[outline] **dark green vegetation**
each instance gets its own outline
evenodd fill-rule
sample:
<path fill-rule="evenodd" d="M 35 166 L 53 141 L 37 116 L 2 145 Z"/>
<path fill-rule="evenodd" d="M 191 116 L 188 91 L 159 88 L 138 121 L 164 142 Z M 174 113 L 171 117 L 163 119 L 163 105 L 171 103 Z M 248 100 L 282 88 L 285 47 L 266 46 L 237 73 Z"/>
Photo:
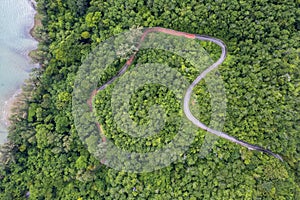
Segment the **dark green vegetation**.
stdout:
<path fill-rule="evenodd" d="M 23 104 L 17 107 L 18 113 L 12 117 L 13 122 L 10 131 L 11 144 L 7 144 L 2 158 L 8 162 L 1 170 L 0 199 L 23 199 L 28 190 L 32 199 L 269 199 L 299 199 L 300 170 L 299 97 L 300 87 L 299 78 L 299 42 L 300 18 L 299 1 L 285 0 L 259 0 L 187 1 L 151 0 L 147 1 L 133 0 L 128 1 L 70 0 L 38 0 L 38 10 L 44 16 L 42 20 L 43 26 L 38 32 L 41 42 L 36 57 L 43 67 L 33 72 L 30 80 L 24 88 Z M 206 156 L 202 156 L 201 147 L 206 133 L 199 129 L 191 146 L 181 160 L 165 168 L 149 173 L 128 173 L 108 168 L 92 156 L 81 141 L 73 123 L 72 108 L 72 93 L 77 70 L 88 53 L 101 42 L 109 37 L 135 26 L 159 26 L 191 33 L 205 34 L 220 38 L 228 45 L 229 57 L 219 70 L 225 84 L 227 100 L 227 113 L 224 131 L 245 141 L 266 147 L 283 156 L 284 163 L 261 153 L 251 151 L 222 139 L 218 139 Z M 145 87 L 132 98 L 132 119 L 147 124 L 147 113 L 134 105 L 141 104 L 146 108 L 154 103 L 162 103 L 171 113 L 177 113 L 178 105 L 169 105 L 173 94 L 158 86 Z M 112 138 L 123 148 L 130 148 L 128 136 L 118 134 L 110 131 L 113 125 L 106 113 L 110 109 L 104 95 L 107 91 L 97 94 L 94 104 L 98 108 L 97 113 L 100 122 L 107 118 L 104 125 L 108 137 Z M 156 60 L 177 67 L 179 71 L 186 68 L 191 70 L 192 74 L 184 74 L 189 79 L 198 73 L 185 61 L 162 52 L 154 52 L 148 51 L 138 57 L 141 63 Z M 208 123 L 210 116 L 209 95 L 204 82 L 197 89 L 197 102 L 200 108 L 199 114 L 201 121 Z M 160 139 L 135 145 L 135 150 L 140 150 L 145 145 L 151 149 L 160 147 L 174 136 L 167 130 Z M 219 48 L 209 43 L 202 43 L 213 59 L 219 56 Z M 142 95 L 147 94 L 157 96 L 147 103 Z M 106 79 L 116 72 L 114 68 L 106 72 Z M 174 124 L 170 124 L 169 129 L 172 129 Z"/>

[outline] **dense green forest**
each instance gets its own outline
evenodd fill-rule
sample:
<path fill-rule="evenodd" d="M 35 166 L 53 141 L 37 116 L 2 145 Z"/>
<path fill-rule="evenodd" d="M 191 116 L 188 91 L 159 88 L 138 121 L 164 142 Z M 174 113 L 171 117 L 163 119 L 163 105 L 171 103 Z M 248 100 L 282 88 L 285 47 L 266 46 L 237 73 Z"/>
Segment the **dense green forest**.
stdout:
<path fill-rule="evenodd" d="M 299 0 L 185 0 L 116 0 L 112 1 L 92 0 L 37 0 L 37 8 L 42 25 L 35 28 L 35 37 L 40 41 L 38 50 L 33 53 L 33 59 L 41 64 L 41 68 L 34 70 L 23 88 L 23 92 L 11 118 L 12 124 L 9 131 L 9 142 L 1 147 L 0 186 L 0 199 L 25 199 L 30 192 L 30 199 L 185 199 L 300 199 L 300 116 L 299 112 L 300 74 L 300 17 Z M 168 165 L 149 172 L 137 173 L 114 169 L 101 163 L 101 149 L 96 152 L 100 138 L 96 124 L 85 127 L 77 127 L 74 121 L 76 114 L 73 109 L 77 76 L 81 68 L 87 64 L 90 53 L 110 37 L 136 27 L 162 27 L 190 33 L 209 35 L 224 40 L 228 49 L 228 57 L 215 74 L 223 79 L 226 95 L 226 119 L 224 123 L 223 131 L 242 140 L 265 147 L 281 155 L 284 162 L 259 152 L 252 151 L 223 139 L 208 135 L 205 131 L 192 127 L 196 131 L 192 142 L 179 159 Z M 177 119 L 185 117 L 175 92 L 161 85 L 146 85 L 133 94 L 129 103 L 130 119 L 141 125 L 149 123 L 150 108 L 154 105 L 160 104 L 166 112 L 165 128 L 156 135 L 137 140 L 118 128 L 113 116 L 111 107 L 114 83 L 105 90 L 99 92 L 93 100 L 94 113 L 103 130 L 104 135 L 117 146 L 128 151 L 149 152 L 162 148 L 174 138 L 178 130 Z M 182 57 L 163 50 L 150 49 L 139 51 L 131 69 L 150 63 L 164 64 L 169 66 L 190 82 L 202 71 Z M 209 124 L 213 110 L 210 104 L 211 98 L 207 84 L 204 80 L 196 87 L 193 97 L 194 111 L 201 121 Z M 121 58 L 104 70 L 89 71 L 85 77 L 87 85 L 100 86 L 117 72 L 127 60 Z M 211 64 L 220 56 L 220 50 L 218 46 L 208 42 L 198 42 L 210 54 L 207 63 Z M 86 129 L 86 134 L 82 136 L 78 129 Z M 211 145 L 205 153 L 201 147 Z M 90 115 L 86 115 L 86 121 L 90 123 Z"/>

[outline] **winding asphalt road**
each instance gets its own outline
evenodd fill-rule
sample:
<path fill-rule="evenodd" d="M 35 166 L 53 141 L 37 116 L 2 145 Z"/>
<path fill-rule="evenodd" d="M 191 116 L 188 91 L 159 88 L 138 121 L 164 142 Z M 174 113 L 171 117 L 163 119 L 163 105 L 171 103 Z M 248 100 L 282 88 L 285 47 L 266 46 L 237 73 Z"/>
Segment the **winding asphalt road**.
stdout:
<path fill-rule="evenodd" d="M 269 150 L 259 146 L 247 143 L 247 142 L 237 139 L 223 132 L 216 130 L 212 129 L 208 127 L 197 119 L 191 112 L 189 106 L 190 99 L 194 88 L 208 73 L 215 69 L 222 64 L 226 57 L 227 51 L 226 46 L 222 40 L 210 37 L 211 36 L 192 34 L 159 27 L 155 27 L 147 29 L 142 35 L 140 42 L 135 53 L 129 58 L 125 64 L 117 74 L 111 79 L 106 83 L 97 89 L 93 91 L 90 98 L 87 102 L 92 112 L 92 99 L 95 94 L 99 91 L 103 90 L 116 79 L 126 72 L 128 68 L 132 63 L 141 44 L 147 35 L 151 32 L 160 32 L 176 36 L 182 36 L 191 39 L 197 39 L 203 41 L 209 41 L 214 43 L 221 47 L 222 53 L 219 59 L 212 65 L 203 71 L 192 83 L 188 88 L 185 95 L 184 100 L 184 112 L 187 118 L 194 124 L 198 127 L 206 131 L 216 135 L 230 141 L 243 146 L 251 150 L 256 150 L 270 155 L 282 161 L 284 161 L 280 155 L 276 154 Z M 107 139 L 103 138 L 101 139 L 104 141 Z M 97 123 L 98 128 L 101 126 Z"/>

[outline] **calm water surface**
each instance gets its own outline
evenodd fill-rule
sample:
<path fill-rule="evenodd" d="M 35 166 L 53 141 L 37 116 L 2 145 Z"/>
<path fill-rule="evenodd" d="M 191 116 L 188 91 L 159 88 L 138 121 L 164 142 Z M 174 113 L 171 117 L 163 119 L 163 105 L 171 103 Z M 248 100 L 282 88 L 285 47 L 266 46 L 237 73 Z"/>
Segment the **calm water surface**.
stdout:
<path fill-rule="evenodd" d="M 0 144 L 6 141 L 7 131 L 7 123 L 4 117 L 7 115 L 9 102 L 13 100 L 14 95 L 19 92 L 20 87 L 26 78 L 28 78 L 28 73 L 35 65 L 31 63 L 28 57 L 28 52 L 36 48 L 37 42 L 30 36 L 29 32 L 33 24 L 35 11 L 29 0 L 1 0 L 0 7 Z"/>

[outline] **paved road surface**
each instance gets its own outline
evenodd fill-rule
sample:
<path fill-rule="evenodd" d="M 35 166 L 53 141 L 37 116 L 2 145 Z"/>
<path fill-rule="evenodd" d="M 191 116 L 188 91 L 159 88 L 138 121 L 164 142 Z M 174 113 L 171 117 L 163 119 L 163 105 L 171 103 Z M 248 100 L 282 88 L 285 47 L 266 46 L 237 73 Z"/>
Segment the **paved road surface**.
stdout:
<path fill-rule="evenodd" d="M 190 110 L 189 105 L 190 100 L 194 87 L 210 72 L 217 67 L 222 64 L 226 57 L 227 51 L 226 46 L 222 40 L 210 37 L 211 36 L 192 34 L 159 27 L 153 27 L 155 28 L 150 28 L 145 31 L 142 36 L 140 42 L 139 46 L 136 48 L 139 50 L 141 44 L 147 35 L 148 33 L 155 32 L 162 32 L 168 34 L 178 36 L 182 36 L 191 39 L 197 39 L 203 41 L 209 41 L 214 43 L 221 47 L 222 53 L 219 59 L 212 65 L 203 71 L 192 83 L 188 88 L 185 95 L 184 100 L 184 112 L 187 118 L 194 124 L 200 128 L 206 131 L 228 140 L 235 143 L 243 146 L 251 150 L 255 150 L 263 152 L 273 156 L 277 158 L 282 161 L 284 161 L 280 155 L 276 154 L 269 150 L 259 146 L 247 143 L 247 142 L 237 139 L 223 132 L 209 128 L 204 124 L 194 117 Z M 137 52 L 135 52 L 116 75 L 106 83 L 97 89 L 96 91 L 94 90 L 89 101 L 89 105 L 92 111 L 91 99 L 98 91 L 103 90 L 116 79 L 126 72 L 126 71 L 133 61 Z"/>

